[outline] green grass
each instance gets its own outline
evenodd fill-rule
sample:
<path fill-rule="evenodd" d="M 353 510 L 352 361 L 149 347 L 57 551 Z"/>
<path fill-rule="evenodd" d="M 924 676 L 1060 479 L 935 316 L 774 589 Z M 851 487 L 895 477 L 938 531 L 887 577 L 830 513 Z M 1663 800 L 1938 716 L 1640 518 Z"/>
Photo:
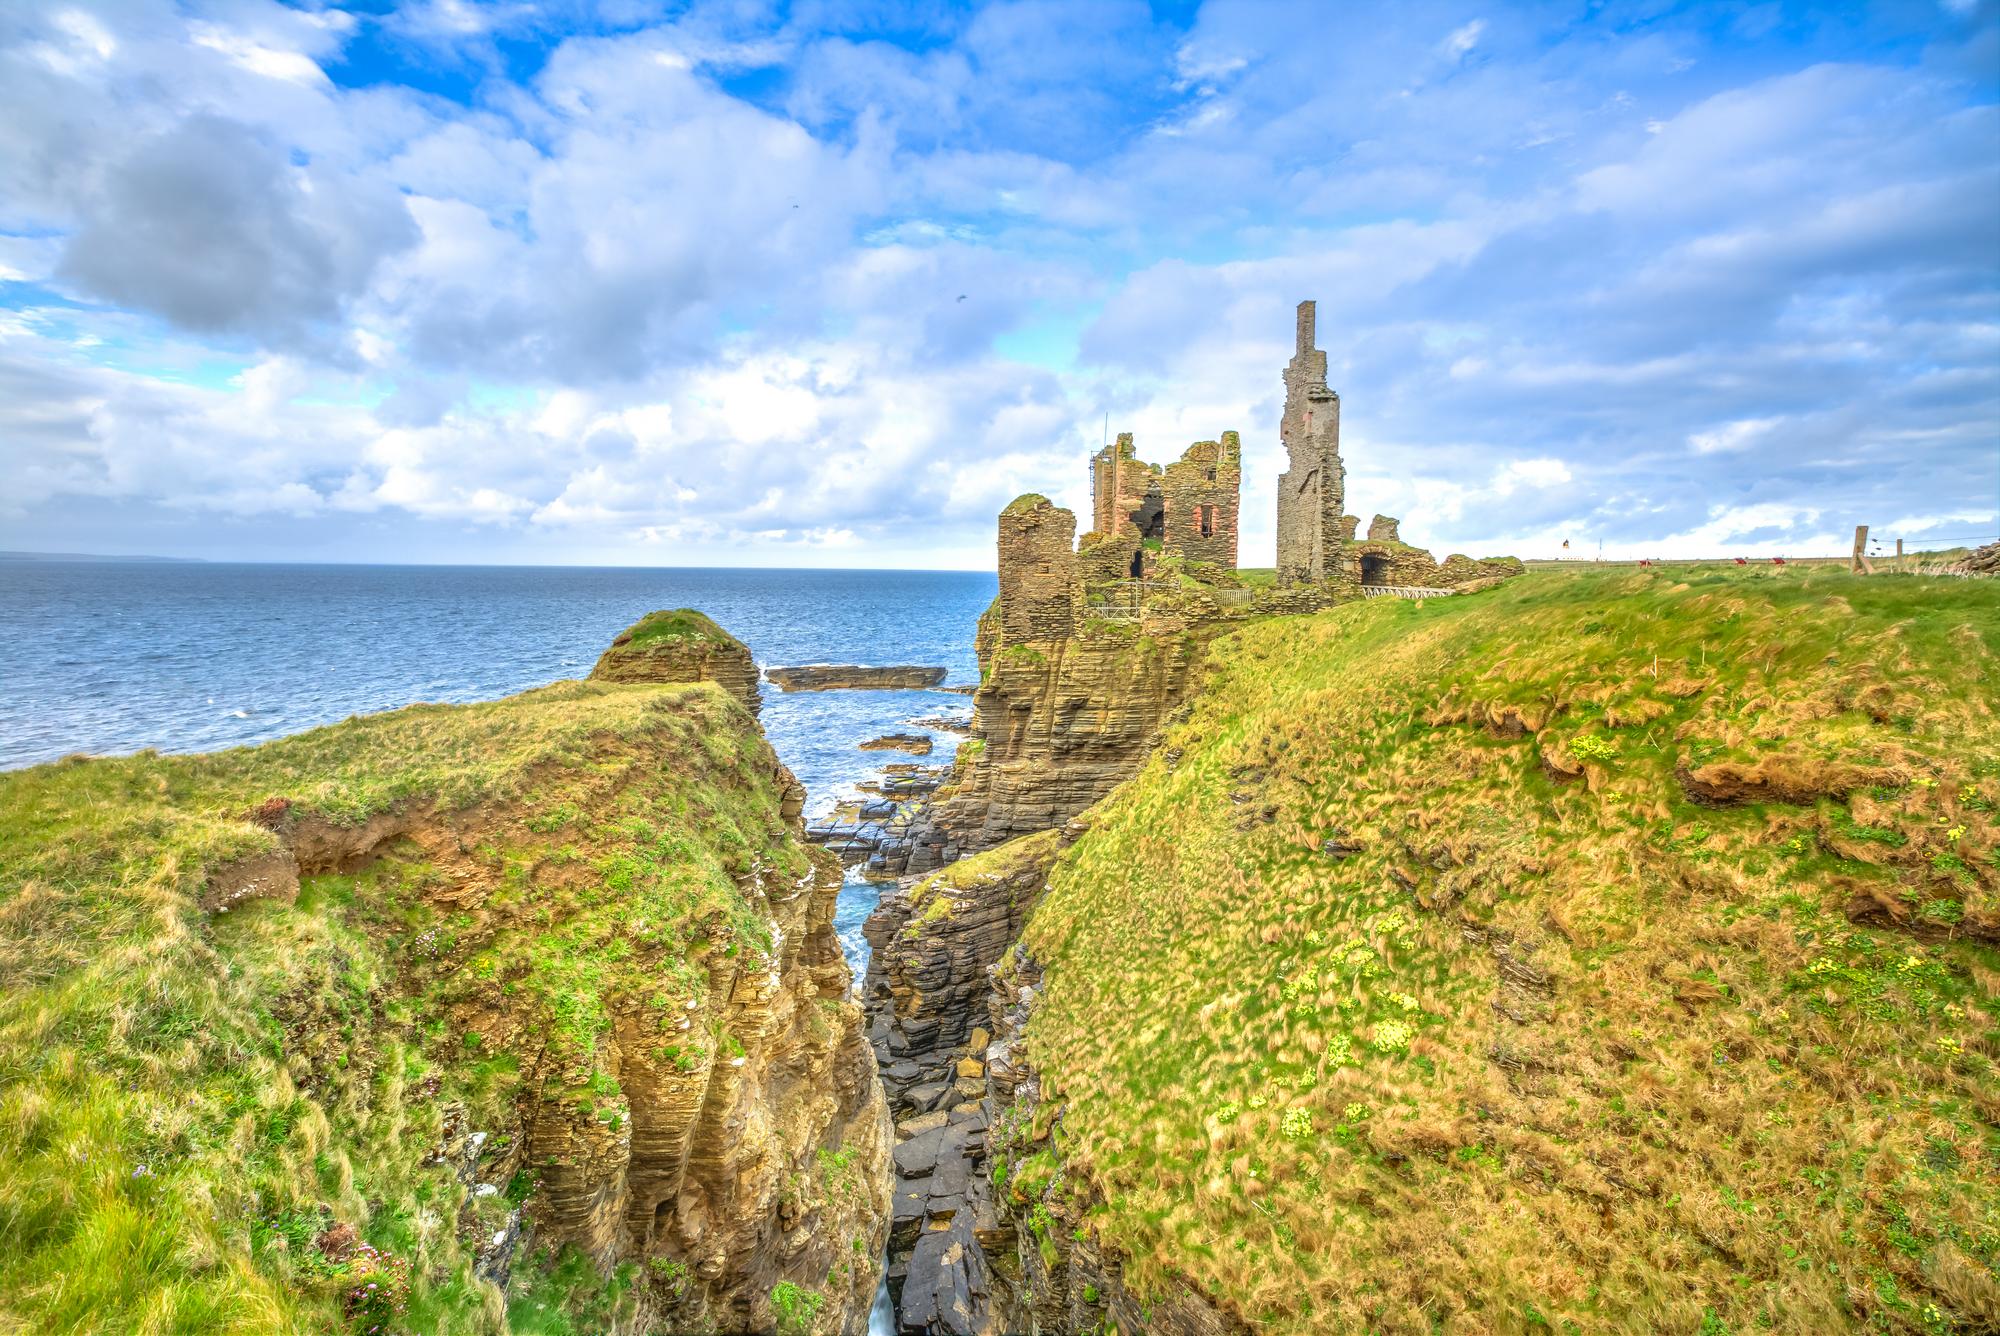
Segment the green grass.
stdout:
<path fill-rule="evenodd" d="M 424 1166 L 451 1103 L 485 1129 L 516 1127 L 525 1099 L 577 1100 L 584 1118 L 617 1116 L 617 1083 L 600 1074 L 574 1090 L 522 1090 L 519 1054 L 534 1051 L 588 1073 L 613 1013 L 673 1015 L 705 989 L 704 953 L 770 946 L 734 880 L 755 861 L 796 876 L 805 869 L 768 781 L 774 762 L 746 713 L 713 686 L 632 687 L 570 682 L 482 706 L 418 706 L 218 755 L 72 760 L 0 776 L 0 1237 L 0 1329 L 92 1332 L 323 1331 L 345 1326 L 343 1291 L 408 1267 L 407 1326 L 427 1332 L 500 1330 L 496 1298 L 471 1279 L 454 1227 L 466 1190 L 447 1170 Z M 199 906 L 213 873 L 288 845 L 310 852 L 296 904 L 251 900 L 214 915 Z M 385 1259 L 378 1269 L 322 1254 L 315 1240 L 334 1223 L 351 1224 Z M 706 1051 L 720 1040 L 698 1030 L 676 1042 Z M 533 1204 L 533 1174 L 507 1194 Z M 380 839 L 376 859 L 349 855 Z"/>
<path fill-rule="evenodd" d="M 2000 603 L 1989 584 L 1806 571 L 1670 568 L 1528 575 L 1480 595 L 1432 602 L 1375 601 L 1251 626 L 1214 646 L 1215 677 L 1143 772 L 1104 803 L 1057 867 L 1023 938 L 1048 975 L 1027 1043 L 1052 1101 L 1064 1171 L 1052 1200 L 1125 1258 L 1125 1279 L 1144 1303 L 1190 1283 L 1270 1333 L 1468 1330 L 1692 1331 L 1981 1330 L 2000 1324 L 2000 1142 L 1999 1056 Z M 1702 806 L 1689 794 L 1730 775 L 1768 782 L 1751 800 Z"/>
<path fill-rule="evenodd" d="M 667 643 L 711 642 L 721 644 L 737 644 L 735 638 L 704 614 L 693 609 L 658 610 L 646 615 L 619 637 L 623 647 L 635 651 L 651 645 Z"/>

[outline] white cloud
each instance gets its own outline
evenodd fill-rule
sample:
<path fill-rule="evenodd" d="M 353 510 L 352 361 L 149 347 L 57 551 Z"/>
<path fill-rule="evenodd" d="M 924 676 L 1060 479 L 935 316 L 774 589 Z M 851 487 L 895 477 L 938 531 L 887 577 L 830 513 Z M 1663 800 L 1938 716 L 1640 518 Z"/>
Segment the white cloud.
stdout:
<path fill-rule="evenodd" d="M 1744 419 L 1726 423 L 1712 429 L 1694 433 L 1688 437 L 1688 445 L 1695 454 L 1702 455 L 1746 450 L 1782 421 L 1779 417 Z"/>
<path fill-rule="evenodd" d="M 1456 60 L 1465 56 L 1477 45 L 1487 26 L 1485 19 L 1474 19 L 1452 31 L 1444 40 L 1441 49 L 1448 58 Z"/>
<path fill-rule="evenodd" d="M 302 53 L 264 45 L 245 35 L 215 24 L 199 23 L 191 27 L 191 39 L 195 45 L 217 52 L 249 72 L 268 78 L 310 86 L 326 85 L 329 81 L 318 64 Z"/>
<path fill-rule="evenodd" d="M 1245 433 L 1245 562 L 1269 561 L 1278 381 L 1293 301 L 1313 296 L 1348 428 L 1352 509 L 1402 514 L 1408 534 L 1443 551 L 1603 537 L 1637 546 L 1806 541 L 1824 514 L 1928 514 L 1940 483 L 1979 496 L 1997 409 L 1989 146 L 2000 116 L 1956 78 L 1949 50 L 1920 66 L 1851 57 L 1817 66 L 1762 48 L 1689 94 L 1674 70 L 1721 71 L 1702 28 L 1667 17 L 1637 36 L 1586 21 L 1540 44 L 1495 42 L 1483 18 L 1452 29 L 1393 10 L 1304 26 L 1272 6 L 1205 6 L 1187 28 L 1152 23 L 1144 6 L 998 7 L 935 28 L 913 52 L 854 29 L 821 34 L 740 8 L 558 39 L 555 7 L 418 4 L 379 21 L 245 0 L 190 0 L 182 10 L 79 7 L 0 21 L 0 278 L 52 285 L 61 298 L 0 315 L 0 431 L 31 509 L 55 530 L 74 498 L 179 512 L 303 516 L 297 529 L 367 521 L 395 537 L 449 532 L 479 551 L 612 554 L 627 540 L 726 559 L 732 542 L 879 560 L 991 562 L 992 511 L 1025 489 L 1087 505 L 1082 463 L 1107 412 L 1157 460 L 1228 427 Z M 469 107 L 394 86 L 335 86 L 345 43 L 410 40 L 481 87 Z M 517 82 L 495 37 L 546 38 L 548 60 Z M 733 96 L 717 71 L 769 66 L 756 97 Z"/>

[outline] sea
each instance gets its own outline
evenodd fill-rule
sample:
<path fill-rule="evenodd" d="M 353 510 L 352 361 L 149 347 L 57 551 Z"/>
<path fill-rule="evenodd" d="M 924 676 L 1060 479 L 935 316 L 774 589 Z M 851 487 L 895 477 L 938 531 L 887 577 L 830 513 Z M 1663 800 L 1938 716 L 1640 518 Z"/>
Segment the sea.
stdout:
<path fill-rule="evenodd" d="M 942 665 L 947 685 L 975 683 L 974 624 L 997 590 L 992 573 L 910 571 L 337 565 L 19 559 L 0 562 L 0 770 L 41 764 L 73 753 L 198 752 L 240 746 L 411 703 L 488 701 L 561 679 L 583 677 L 614 635 L 650 610 L 698 608 L 749 645 L 761 667 L 832 663 Z M 766 683 L 761 721 L 776 750 L 809 790 L 808 818 L 822 813 L 900 754 L 858 751 L 858 743 L 886 732 L 931 732 L 937 761 L 948 760 L 957 736 L 911 726 L 916 717 L 970 718 L 970 697 L 938 690 L 783 693 Z M 878 889 L 851 874 L 839 897 L 836 925 L 858 980 L 867 961 L 860 925 L 876 904 Z"/>

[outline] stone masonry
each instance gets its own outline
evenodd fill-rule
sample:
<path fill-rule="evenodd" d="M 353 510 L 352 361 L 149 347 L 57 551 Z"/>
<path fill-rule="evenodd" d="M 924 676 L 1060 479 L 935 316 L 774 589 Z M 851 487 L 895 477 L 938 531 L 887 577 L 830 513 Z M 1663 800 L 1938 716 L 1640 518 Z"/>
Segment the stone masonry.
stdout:
<path fill-rule="evenodd" d="M 1166 550 L 1180 552 L 1188 561 L 1228 569 L 1237 567 L 1238 506 L 1241 482 L 1241 447 L 1238 432 L 1225 431 L 1219 441 L 1197 442 L 1163 472 L 1160 486 L 1164 509 Z"/>
<path fill-rule="evenodd" d="M 1315 346 L 1315 302 L 1308 300 L 1298 304 L 1295 354 L 1283 373 L 1286 396 L 1279 436 L 1288 453 L 1289 466 L 1278 482 L 1277 570 L 1280 584 L 1316 583 L 1337 576 L 1343 546 L 1340 536 L 1344 505 L 1344 466 L 1339 452 L 1340 398 L 1327 384 L 1327 355 Z"/>
<path fill-rule="evenodd" d="M 1003 636 L 1008 643 L 1064 640 L 1073 635 L 1083 601 L 1074 549 L 1075 514 L 1034 493 L 1017 498 L 1000 514 L 998 540 L 999 605 Z"/>
<path fill-rule="evenodd" d="M 1091 459 L 1092 530 L 1083 543 L 1090 555 L 1088 577 L 1093 581 L 1148 578 L 1163 556 L 1174 553 L 1191 562 L 1229 569 L 1236 568 L 1241 469 L 1240 435 L 1230 430 L 1218 440 L 1195 442 L 1178 461 L 1165 468 L 1137 459 L 1131 433 L 1123 433 Z"/>

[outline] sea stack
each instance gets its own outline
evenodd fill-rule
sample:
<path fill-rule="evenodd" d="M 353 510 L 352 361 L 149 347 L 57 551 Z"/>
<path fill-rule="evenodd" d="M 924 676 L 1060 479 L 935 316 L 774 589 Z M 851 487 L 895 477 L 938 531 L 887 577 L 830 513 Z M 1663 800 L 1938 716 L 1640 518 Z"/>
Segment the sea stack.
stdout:
<path fill-rule="evenodd" d="M 591 670 L 590 679 L 619 683 L 674 683 L 713 681 L 742 701 L 755 714 L 760 706 L 759 673 L 749 648 L 704 614 L 688 608 L 651 612 L 616 637 Z"/>

